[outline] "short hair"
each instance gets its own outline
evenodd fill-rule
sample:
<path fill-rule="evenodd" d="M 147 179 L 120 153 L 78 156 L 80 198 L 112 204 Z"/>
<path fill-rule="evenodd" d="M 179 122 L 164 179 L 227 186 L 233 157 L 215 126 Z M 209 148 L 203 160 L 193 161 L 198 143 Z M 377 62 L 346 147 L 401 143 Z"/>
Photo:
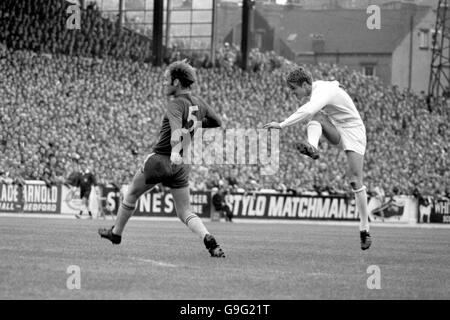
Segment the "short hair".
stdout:
<path fill-rule="evenodd" d="M 184 88 L 189 88 L 192 84 L 196 82 L 196 73 L 194 68 L 185 60 L 177 61 L 172 63 L 168 66 L 168 70 L 171 78 L 171 84 L 176 79 L 178 79 Z"/>
<path fill-rule="evenodd" d="M 286 79 L 288 83 L 293 83 L 299 86 L 302 86 L 304 82 L 309 83 L 307 84 L 312 85 L 312 77 L 310 73 L 306 71 L 303 67 L 297 67 L 299 68 L 293 70 L 288 74 L 287 79 Z"/>

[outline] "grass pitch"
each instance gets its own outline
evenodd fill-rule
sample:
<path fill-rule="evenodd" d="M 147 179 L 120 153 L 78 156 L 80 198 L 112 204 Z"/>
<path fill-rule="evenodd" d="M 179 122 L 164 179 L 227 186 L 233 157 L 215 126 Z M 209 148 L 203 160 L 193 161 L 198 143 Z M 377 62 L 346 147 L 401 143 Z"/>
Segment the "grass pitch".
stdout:
<path fill-rule="evenodd" d="M 250 300 L 349 299 L 450 299 L 450 229 L 400 228 L 372 226 L 373 245 L 367 252 L 359 248 L 359 234 L 357 226 L 329 225 L 230 223 L 204 221 L 207 227 L 216 237 L 227 255 L 225 259 L 211 258 L 200 240 L 179 221 L 129 220 L 120 246 L 114 246 L 97 234 L 97 228 L 111 226 L 113 221 L 46 218 L 0 217 L 0 299 L 153 299 Z M 67 289 L 68 269 L 72 264 L 80 267 L 81 289 Z M 372 273 L 366 273 L 370 265 L 379 266 L 382 289 L 368 289 L 367 282 Z"/>

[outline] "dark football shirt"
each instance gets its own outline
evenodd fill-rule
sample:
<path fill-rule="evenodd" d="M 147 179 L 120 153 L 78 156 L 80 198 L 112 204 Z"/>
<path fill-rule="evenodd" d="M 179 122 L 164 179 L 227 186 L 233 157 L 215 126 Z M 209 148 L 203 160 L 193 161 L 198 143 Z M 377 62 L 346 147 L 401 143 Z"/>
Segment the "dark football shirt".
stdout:
<path fill-rule="evenodd" d="M 163 119 L 158 141 L 154 147 L 153 152 L 164 155 L 170 155 L 172 151 L 172 147 L 171 142 L 172 134 L 175 130 L 184 129 L 188 130 L 191 137 L 195 134 L 194 121 L 200 121 L 203 128 L 214 127 L 220 126 L 220 120 L 218 117 L 202 98 L 190 94 L 181 94 L 169 102 L 166 113 Z M 180 153 L 182 156 L 182 149 Z"/>
<path fill-rule="evenodd" d="M 97 182 L 95 176 L 90 172 L 88 173 L 80 173 L 80 175 L 78 177 L 78 187 L 83 190 L 90 190 L 92 185 L 97 185 Z"/>

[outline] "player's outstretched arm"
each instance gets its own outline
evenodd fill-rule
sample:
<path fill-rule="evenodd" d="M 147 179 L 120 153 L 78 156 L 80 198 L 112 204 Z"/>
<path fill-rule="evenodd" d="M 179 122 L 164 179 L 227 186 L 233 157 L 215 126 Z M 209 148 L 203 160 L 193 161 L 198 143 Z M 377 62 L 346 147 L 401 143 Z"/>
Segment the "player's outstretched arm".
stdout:
<path fill-rule="evenodd" d="M 207 107 L 207 112 L 204 119 L 202 121 L 202 128 L 214 128 L 221 127 L 222 123 L 220 118 L 216 112 L 211 108 L 208 105 Z"/>
<path fill-rule="evenodd" d="M 302 106 L 294 113 L 289 117 L 287 119 L 280 123 L 280 127 L 283 128 L 294 125 L 295 124 L 301 121 L 308 120 L 309 120 L 326 105 L 326 103 L 320 100 L 312 100 Z"/>
<path fill-rule="evenodd" d="M 312 100 L 307 103 L 301 107 L 293 114 L 281 123 L 277 122 L 271 122 L 264 125 L 263 128 L 268 129 L 281 129 L 290 126 L 299 122 L 305 120 L 312 118 L 314 114 L 318 112 L 325 104 L 321 101 L 312 101 Z"/>
<path fill-rule="evenodd" d="M 281 129 L 280 123 L 276 122 L 271 122 L 266 124 L 262 127 L 265 129 Z"/>

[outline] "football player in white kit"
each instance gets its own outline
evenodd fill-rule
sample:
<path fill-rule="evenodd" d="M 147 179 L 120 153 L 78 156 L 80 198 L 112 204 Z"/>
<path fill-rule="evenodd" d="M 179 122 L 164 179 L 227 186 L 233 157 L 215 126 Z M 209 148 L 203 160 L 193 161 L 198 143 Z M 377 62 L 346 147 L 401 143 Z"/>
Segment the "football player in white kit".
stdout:
<path fill-rule="evenodd" d="M 365 250 L 369 248 L 372 242 L 369 229 L 366 188 L 363 184 L 363 165 L 366 146 L 366 131 L 362 120 L 351 98 L 339 85 L 339 81 L 312 81 L 312 77 L 304 68 L 300 67 L 288 73 L 287 84 L 295 96 L 300 100 L 305 97 L 309 97 L 309 101 L 303 105 L 293 114 L 281 123 L 273 122 L 266 124 L 263 128 L 274 129 L 282 129 L 302 121 L 308 121 L 307 128 L 308 142 L 298 142 L 296 147 L 301 153 L 317 160 L 320 156 L 318 150 L 318 143 L 322 133 L 331 144 L 335 145 L 344 150 L 347 156 L 348 168 L 347 176 L 355 196 L 356 207 L 360 217 L 360 231 L 361 249 Z"/>

